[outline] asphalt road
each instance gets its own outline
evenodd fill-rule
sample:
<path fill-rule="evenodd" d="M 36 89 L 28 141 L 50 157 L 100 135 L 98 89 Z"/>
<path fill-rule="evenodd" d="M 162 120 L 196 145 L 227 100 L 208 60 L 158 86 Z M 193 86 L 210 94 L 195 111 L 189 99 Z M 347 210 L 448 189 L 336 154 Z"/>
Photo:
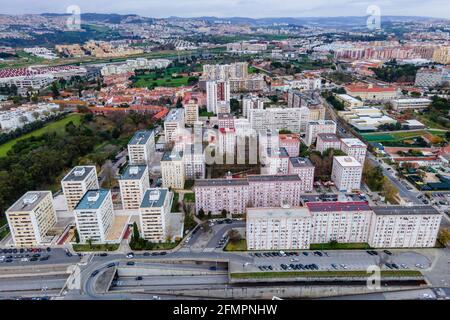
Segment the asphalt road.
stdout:
<path fill-rule="evenodd" d="M 43 289 L 49 290 L 52 289 L 61 289 L 64 285 L 68 276 L 62 275 L 56 275 L 54 276 L 25 277 L 5 278 L 0 278 L 0 292 L 4 293 L 8 292 L 25 291 L 31 291 L 35 290 L 40 291 Z"/>

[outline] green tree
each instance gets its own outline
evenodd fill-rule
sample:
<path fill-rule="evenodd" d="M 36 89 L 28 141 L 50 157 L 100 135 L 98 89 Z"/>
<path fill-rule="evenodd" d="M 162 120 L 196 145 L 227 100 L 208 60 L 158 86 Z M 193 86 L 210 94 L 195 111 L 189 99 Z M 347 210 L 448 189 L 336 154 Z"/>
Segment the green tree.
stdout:
<path fill-rule="evenodd" d="M 54 99 L 58 98 L 60 95 L 60 94 L 57 82 L 56 81 L 52 83 L 51 88 L 52 94 Z"/>
<path fill-rule="evenodd" d="M 200 208 L 199 213 L 198 211 L 198 216 L 201 220 L 202 219 L 205 217 L 205 213 L 203 209 L 204 208 Z"/>
<path fill-rule="evenodd" d="M 79 243 L 80 242 L 80 238 L 79 233 L 77 229 L 75 229 L 75 239 L 76 243 Z"/>
<path fill-rule="evenodd" d="M 137 224 L 135 221 L 133 224 L 133 239 L 137 241 L 140 239 L 140 235 Z"/>

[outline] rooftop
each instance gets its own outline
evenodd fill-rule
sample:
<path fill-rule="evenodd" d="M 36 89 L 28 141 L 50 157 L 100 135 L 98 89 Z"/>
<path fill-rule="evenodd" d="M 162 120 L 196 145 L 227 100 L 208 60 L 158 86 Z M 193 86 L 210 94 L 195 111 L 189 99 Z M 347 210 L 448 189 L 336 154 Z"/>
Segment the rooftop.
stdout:
<path fill-rule="evenodd" d="M 148 140 L 152 137 L 154 133 L 153 130 L 150 130 L 146 131 L 139 131 L 135 133 L 135 134 L 129 142 L 130 145 L 142 145 L 146 144 Z"/>
<path fill-rule="evenodd" d="M 359 167 L 363 166 L 353 157 L 349 156 L 335 156 L 334 158 L 341 166 L 346 167 Z"/>
<path fill-rule="evenodd" d="M 250 218 L 293 218 L 310 217 L 310 214 L 307 208 L 303 207 L 296 207 L 294 208 L 247 208 L 247 217 Z"/>
<path fill-rule="evenodd" d="M 424 214 L 431 215 L 441 215 L 434 207 L 430 206 L 381 206 L 379 207 L 373 207 L 372 209 L 376 215 L 421 215 L 419 214 L 426 215 Z"/>
<path fill-rule="evenodd" d="M 319 133 L 318 135 L 317 133 L 317 137 L 321 139 L 322 141 L 327 142 L 338 142 L 339 140 L 338 136 L 336 134 L 332 133 Z"/>
<path fill-rule="evenodd" d="M 343 212 L 352 211 L 368 211 L 372 210 L 367 202 L 309 202 L 305 204 L 311 212 L 335 212 L 339 211 Z"/>
<path fill-rule="evenodd" d="M 285 147 L 281 147 L 277 148 L 274 149 L 272 148 L 267 148 L 267 155 L 271 157 L 285 157 L 285 158 L 289 157 L 289 155 Z"/>
<path fill-rule="evenodd" d="M 127 166 L 123 173 L 120 177 L 119 180 L 140 180 L 142 177 L 147 167 L 146 165 L 130 165 L 128 166 Z"/>
<path fill-rule="evenodd" d="M 88 175 L 94 170 L 95 170 L 95 166 L 76 166 L 61 180 L 64 181 L 81 181 L 85 180 Z"/>
<path fill-rule="evenodd" d="M 90 190 L 86 192 L 79 202 L 75 208 L 75 210 L 95 210 L 100 208 L 107 196 L 110 192 L 110 190 L 104 189 L 101 189 L 97 190 Z"/>
<path fill-rule="evenodd" d="M 165 119 L 165 122 L 176 121 L 181 121 L 184 117 L 184 109 L 180 108 L 174 108 L 176 109 L 171 109 Z"/>
<path fill-rule="evenodd" d="M 394 92 L 398 90 L 394 87 L 382 87 L 374 86 L 358 85 L 352 84 L 354 85 L 349 85 L 345 87 L 346 91 L 355 92 Z"/>
<path fill-rule="evenodd" d="M 232 119 L 235 117 L 232 114 L 228 113 L 218 113 L 218 118 L 219 120 L 226 119 Z"/>
<path fill-rule="evenodd" d="M 13 204 L 7 211 L 8 212 L 29 212 L 33 210 L 47 195 L 52 193 L 49 191 L 30 191 L 26 193 Z"/>
<path fill-rule="evenodd" d="M 170 151 L 166 151 L 163 155 L 161 161 L 181 161 L 183 158 L 183 153 L 182 151 L 178 152 Z"/>
<path fill-rule="evenodd" d="M 366 147 L 366 145 L 360 140 L 356 138 L 345 138 L 341 139 L 342 143 L 350 147 Z"/>
<path fill-rule="evenodd" d="M 247 185 L 249 184 L 247 179 L 243 178 L 238 178 L 236 179 L 205 179 L 195 180 L 195 187 L 199 187 L 212 186 L 210 187 L 217 186 L 230 186 Z"/>
<path fill-rule="evenodd" d="M 309 158 L 296 157 L 292 157 L 294 158 L 290 158 L 290 162 L 292 165 L 292 166 L 297 168 L 302 167 L 315 167 Z"/>
<path fill-rule="evenodd" d="M 142 201 L 140 206 L 141 208 L 162 207 L 166 198 L 169 194 L 169 190 L 165 188 L 150 188 L 152 189 L 147 189 L 142 199 Z"/>
<path fill-rule="evenodd" d="M 296 174 L 291 174 L 293 175 L 248 175 L 247 178 L 250 183 L 253 182 L 268 182 L 270 181 L 274 182 L 291 181 L 301 181 L 300 177 Z"/>

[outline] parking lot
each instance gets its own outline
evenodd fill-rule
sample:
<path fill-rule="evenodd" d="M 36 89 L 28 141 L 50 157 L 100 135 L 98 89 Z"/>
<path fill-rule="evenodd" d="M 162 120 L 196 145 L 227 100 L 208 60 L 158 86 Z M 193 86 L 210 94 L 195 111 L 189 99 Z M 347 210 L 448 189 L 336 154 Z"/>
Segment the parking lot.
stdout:
<path fill-rule="evenodd" d="M 80 257 L 60 248 L 53 249 L 49 248 L 9 248 L 1 249 L 0 247 L 0 266 L 8 266 L 21 265 L 48 264 L 71 263 L 75 263 L 79 261 Z"/>
<path fill-rule="evenodd" d="M 401 251 L 393 252 L 387 250 L 353 251 L 338 251 L 298 251 L 288 252 L 278 251 L 249 253 L 250 257 L 253 257 L 254 261 L 251 267 L 256 271 L 311 271 L 315 270 L 322 271 L 366 270 L 370 265 L 380 265 L 382 270 L 423 270 L 429 268 L 431 264 L 428 258 L 416 252 Z M 247 267 L 245 271 L 251 271 Z"/>

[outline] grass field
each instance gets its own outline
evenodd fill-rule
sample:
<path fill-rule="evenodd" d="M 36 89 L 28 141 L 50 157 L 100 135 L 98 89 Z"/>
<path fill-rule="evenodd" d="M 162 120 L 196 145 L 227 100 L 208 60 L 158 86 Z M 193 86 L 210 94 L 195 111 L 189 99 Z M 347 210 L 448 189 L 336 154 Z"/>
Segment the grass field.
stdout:
<path fill-rule="evenodd" d="M 364 270 L 358 271 L 301 271 L 271 272 L 261 272 L 239 273 L 230 273 L 231 278 L 239 279 L 278 278 L 305 277 L 367 277 L 371 274 Z M 422 276 L 421 271 L 411 270 L 381 270 L 381 277 L 418 277 Z"/>
<path fill-rule="evenodd" d="M 82 114 L 71 114 L 65 118 L 48 124 L 41 128 L 5 143 L 0 146 L 0 157 L 6 156 L 8 151 L 19 141 L 32 137 L 38 137 L 48 132 L 55 132 L 59 133 L 64 131 L 66 124 L 72 121 L 75 125 L 79 125 L 81 120 Z"/>
<path fill-rule="evenodd" d="M 324 243 L 326 244 L 310 244 L 310 250 L 351 250 L 353 249 L 358 250 L 364 249 L 368 249 L 371 247 L 366 243 L 338 243 L 333 245 L 328 243 Z"/>
<path fill-rule="evenodd" d="M 183 200 L 186 202 L 190 202 L 194 203 L 195 201 L 195 193 L 185 193 L 184 196 Z"/>
<path fill-rule="evenodd" d="M 224 251 L 246 251 L 247 249 L 246 239 L 242 239 L 235 242 L 228 242 L 224 249 Z"/>

